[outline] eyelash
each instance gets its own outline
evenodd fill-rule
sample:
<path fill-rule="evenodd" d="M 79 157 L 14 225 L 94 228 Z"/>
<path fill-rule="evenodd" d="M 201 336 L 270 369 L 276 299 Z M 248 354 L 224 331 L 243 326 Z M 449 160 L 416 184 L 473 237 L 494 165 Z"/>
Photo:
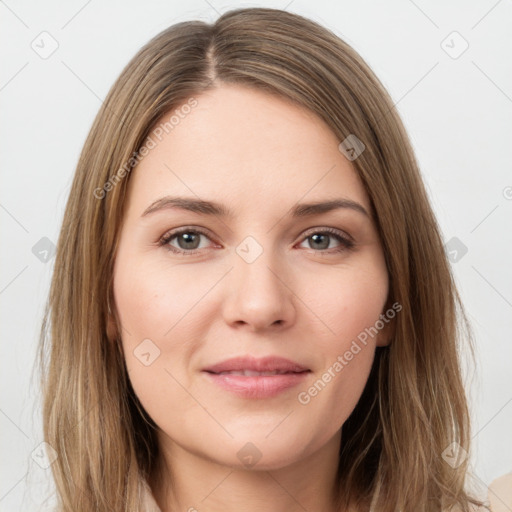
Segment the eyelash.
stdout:
<path fill-rule="evenodd" d="M 324 228 L 313 231 L 309 231 L 310 234 L 304 237 L 302 241 L 307 239 L 316 234 L 329 235 L 333 236 L 340 243 L 340 247 L 333 249 L 327 249 L 321 250 L 309 249 L 315 252 L 330 254 L 336 254 L 345 251 L 349 251 L 353 249 L 355 245 L 353 241 L 346 237 L 341 235 L 339 231 L 332 228 Z M 181 229 L 164 234 L 157 244 L 160 246 L 164 246 L 170 251 L 176 254 L 189 255 L 194 255 L 201 251 L 201 249 L 187 250 L 181 250 L 168 244 L 173 238 L 186 233 L 200 234 L 210 239 L 209 235 L 203 230 L 196 228 L 181 228 Z"/>

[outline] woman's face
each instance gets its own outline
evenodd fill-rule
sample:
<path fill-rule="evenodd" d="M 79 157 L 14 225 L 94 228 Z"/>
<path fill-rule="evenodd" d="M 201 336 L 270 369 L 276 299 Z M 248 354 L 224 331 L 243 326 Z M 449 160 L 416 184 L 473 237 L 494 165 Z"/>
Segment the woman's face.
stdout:
<path fill-rule="evenodd" d="M 340 142 L 319 118 L 283 100 L 249 88 L 225 85 L 196 97 L 195 107 L 180 110 L 180 115 L 147 144 L 152 147 L 130 177 L 129 191 L 115 264 L 114 293 L 123 349 L 132 385 L 143 406 L 161 430 L 159 437 L 169 453 L 186 452 L 226 465 L 276 469 L 304 458 L 339 440 L 339 430 L 358 402 L 370 371 L 376 345 L 387 344 L 387 327 L 379 329 L 388 293 L 388 277 L 380 241 L 370 215 L 370 201 L 350 161 L 337 149 Z M 304 207 L 339 200 L 339 207 Z"/>

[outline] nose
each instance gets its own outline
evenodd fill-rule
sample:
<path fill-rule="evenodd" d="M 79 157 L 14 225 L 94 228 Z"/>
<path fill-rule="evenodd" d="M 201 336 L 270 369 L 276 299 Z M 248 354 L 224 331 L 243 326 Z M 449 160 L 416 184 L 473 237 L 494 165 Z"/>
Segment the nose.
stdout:
<path fill-rule="evenodd" d="M 293 287 L 287 278 L 282 265 L 278 265 L 277 259 L 270 256 L 270 251 L 264 251 L 257 259 L 251 263 L 246 262 L 235 253 L 234 258 L 234 267 L 225 283 L 227 290 L 223 308 L 224 318 L 229 325 L 236 327 L 244 326 L 251 331 L 255 332 L 270 329 L 284 329 L 292 325 L 296 317 L 295 297 Z"/>

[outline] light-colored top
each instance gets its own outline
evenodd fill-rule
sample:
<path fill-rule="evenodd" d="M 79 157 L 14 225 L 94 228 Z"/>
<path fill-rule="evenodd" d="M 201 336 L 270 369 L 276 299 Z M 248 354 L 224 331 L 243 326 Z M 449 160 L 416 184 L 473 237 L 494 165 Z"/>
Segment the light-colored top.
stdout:
<path fill-rule="evenodd" d="M 509 473 L 494 480 L 488 487 L 488 501 L 492 512 L 510 512 L 512 509 L 512 473 Z M 151 489 L 146 481 L 142 481 L 143 507 L 142 512 L 161 512 L 161 511 L 154 498 Z"/>
<path fill-rule="evenodd" d="M 157 504 L 153 496 L 151 489 L 146 481 L 142 479 L 141 484 L 142 489 L 141 490 L 143 497 L 143 508 L 141 512 L 161 512 L 161 510 Z"/>

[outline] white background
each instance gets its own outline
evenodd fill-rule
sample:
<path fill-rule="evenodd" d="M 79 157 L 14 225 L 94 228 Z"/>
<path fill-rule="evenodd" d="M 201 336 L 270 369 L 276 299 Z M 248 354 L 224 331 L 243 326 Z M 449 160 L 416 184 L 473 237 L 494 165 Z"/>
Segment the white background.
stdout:
<path fill-rule="evenodd" d="M 31 252 L 34 245 L 45 236 L 55 243 L 78 155 L 103 98 L 127 62 L 152 37 L 173 23 L 193 19 L 213 22 L 220 14 L 235 7 L 262 6 L 286 9 L 312 18 L 337 33 L 360 53 L 388 89 L 410 135 L 446 243 L 456 236 L 469 251 L 452 265 L 477 341 L 477 372 L 468 374 L 467 385 L 474 422 L 474 447 L 471 455 L 478 486 L 484 486 L 496 477 L 512 471 L 512 172 L 512 67 L 512 4 L 506 0 L 432 2 L 411 0 L 339 2 L 325 0 L 305 1 L 229 2 L 198 0 L 189 2 L 165 1 L 30 1 L 0 0 L 0 35 L 2 67 L 0 78 L 1 125 L 0 140 L 1 174 L 0 207 L 2 262 L 0 269 L 1 388 L 0 403 L 0 511 L 37 511 L 51 471 L 36 464 L 30 455 L 41 442 L 37 380 L 32 374 L 40 321 L 49 286 L 53 259 L 44 264 Z M 46 37 L 45 49 L 52 44 L 45 31 L 59 44 L 54 54 L 43 60 L 32 47 Z M 457 58 L 452 58 L 464 48 L 464 39 L 470 47 Z"/>

